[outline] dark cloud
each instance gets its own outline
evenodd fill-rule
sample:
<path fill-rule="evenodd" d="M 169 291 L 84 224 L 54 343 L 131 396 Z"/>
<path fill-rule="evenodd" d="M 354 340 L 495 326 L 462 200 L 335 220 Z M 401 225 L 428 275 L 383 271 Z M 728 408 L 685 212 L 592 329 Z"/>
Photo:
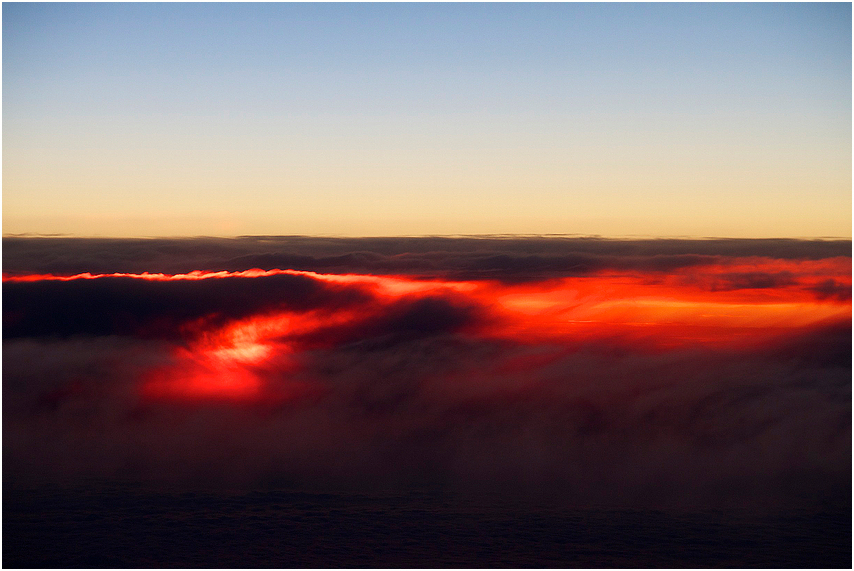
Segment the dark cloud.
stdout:
<path fill-rule="evenodd" d="M 850 319 L 794 331 L 778 340 L 769 350 L 769 355 L 776 358 L 791 360 L 813 367 L 837 367 L 850 370 L 852 363 L 852 324 Z"/>
<path fill-rule="evenodd" d="M 807 289 L 813 292 L 819 299 L 828 299 L 842 301 L 850 301 L 852 298 L 852 289 L 850 285 L 837 282 L 836 280 L 831 278 L 823 281 L 816 285 Z"/>
<path fill-rule="evenodd" d="M 108 277 L 90 280 L 20 282 L 4 282 L 3 287 L 3 338 L 85 335 L 128 335 L 150 338 L 180 338 L 183 325 L 205 317 L 209 327 L 243 317 L 276 310 L 290 310 L 305 311 L 318 308 L 331 310 L 363 302 L 371 296 L 357 286 L 341 286 L 298 275 L 276 275 L 257 278 L 219 278 L 202 280 L 152 281 L 120 277 Z"/>
<path fill-rule="evenodd" d="M 785 287 L 798 283 L 795 277 L 791 272 L 753 272 L 723 273 L 715 275 L 714 283 L 711 287 L 712 291 L 726 290 L 753 289 L 767 289 Z"/>
<path fill-rule="evenodd" d="M 3 271 L 8 274 L 49 273 L 66 275 L 75 273 L 148 272 L 178 273 L 199 270 L 293 269 L 337 273 L 353 272 L 420 275 L 513 281 L 579 275 L 606 269 L 662 272 L 719 262 L 731 257 L 758 256 L 790 260 L 813 260 L 836 256 L 851 257 L 851 241 L 847 240 L 731 239 L 684 240 L 666 239 L 627 240 L 559 237 L 383 238 L 326 238 L 286 236 L 270 237 L 167 239 L 121 239 L 33 238 L 3 237 Z"/>
<path fill-rule="evenodd" d="M 387 321 L 399 334 L 401 318 L 418 335 L 399 335 L 394 343 L 350 342 L 304 352 L 299 370 L 257 369 L 269 383 L 283 387 L 312 382 L 319 388 L 313 397 L 259 405 L 157 403 L 141 400 L 134 388 L 141 373 L 170 359 L 167 345 L 151 341 L 141 345 L 117 338 L 79 338 L 64 340 L 6 340 L 4 344 L 4 463 L 6 478 L 126 478 L 175 483 L 258 487 L 271 482 L 315 489 L 448 488 L 467 493 L 504 491 L 520 498 L 530 494 L 585 505 L 646 506 L 797 506 L 830 501 L 850 483 L 850 335 L 841 323 L 779 340 L 768 350 L 721 351 L 702 349 L 652 353 L 600 343 L 580 343 L 571 349 L 479 340 L 453 333 L 457 323 L 444 317 L 425 327 L 423 316 L 444 303 L 435 300 L 400 311 Z M 824 346 L 824 358 L 810 354 Z"/>
<path fill-rule="evenodd" d="M 433 295 L 425 297 L 406 299 L 383 305 L 375 303 L 365 307 L 364 315 L 347 324 L 328 326 L 320 325 L 316 330 L 287 339 L 303 347 L 326 347 L 358 343 L 361 350 L 371 347 L 387 348 L 403 342 L 453 333 L 475 325 L 482 325 L 491 320 L 483 309 L 466 300 L 449 295 L 442 296 Z"/>

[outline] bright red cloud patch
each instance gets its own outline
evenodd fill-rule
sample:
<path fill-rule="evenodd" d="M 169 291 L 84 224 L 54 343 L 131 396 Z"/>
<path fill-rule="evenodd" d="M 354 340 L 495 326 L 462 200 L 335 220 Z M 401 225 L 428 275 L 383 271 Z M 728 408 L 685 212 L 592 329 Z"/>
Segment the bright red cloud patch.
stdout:
<path fill-rule="evenodd" d="M 187 342 L 173 349 L 171 363 L 148 373 L 141 388 L 145 398 L 186 400 L 281 401 L 317 392 L 310 379 L 300 373 L 303 353 L 319 346 L 358 342 L 361 338 L 394 334 L 425 335 L 449 332 L 469 338 L 570 348 L 578 344 L 606 340 L 645 350 L 664 350 L 700 346 L 726 347 L 761 346 L 789 332 L 851 317 L 851 258 L 843 257 L 815 260 L 782 260 L 756 257 L 727 259 L 724 263 L 679 269 L 668 273 L 604 271 L 588 275 L 511 284 L 491 280 L 455 281 L 398 276 L 318 273 L 288 270 L 250 270 L 238 272 L 192 272 L 184 274 L 101 274 L 5 276 L 4 282 L 64 281 L 127 278 L 151 281 L 250 280 L 285 275 L 301 276 L 344 288 L 353 287 L 371 295 L 362 302 L 344 307 L 264 312 L 232 320 L 196 319 L 181 326 Z M 531 361 L 503 363 L 503 367 L 533 367 L 552 358 L 546 353 Z"/>

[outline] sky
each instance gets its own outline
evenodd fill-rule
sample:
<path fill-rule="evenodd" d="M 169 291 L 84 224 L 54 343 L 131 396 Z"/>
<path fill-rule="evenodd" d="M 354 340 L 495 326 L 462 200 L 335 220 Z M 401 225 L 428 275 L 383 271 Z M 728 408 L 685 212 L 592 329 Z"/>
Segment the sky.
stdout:
<path fill-rule="evenodd" d="M 230 236 L 246 234 L 367 236 L 549 233 L 614 236 L 851 237 L 851 5 L 846 4 L 44 4 L 3 4 L 3 234 L 68 234 L 76 236 Z"/>

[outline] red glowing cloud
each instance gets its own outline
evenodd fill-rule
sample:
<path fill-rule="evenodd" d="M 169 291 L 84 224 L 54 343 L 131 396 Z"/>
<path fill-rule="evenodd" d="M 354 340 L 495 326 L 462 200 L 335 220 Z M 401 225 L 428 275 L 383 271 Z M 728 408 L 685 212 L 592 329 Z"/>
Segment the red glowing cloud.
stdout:
<path fill-rule="evenodd" d="M 329 274 L 281 269 L 226 272 L 77 274 L 66 276 L 40 275 L 4 276 L 4 284 L 17 284 L 128 279 L 154 283 L 196 282 L 226 280 L 235 287 L 275 276 L 299 276 L 310 283 L 327 284 L 341 292 L 356 288 L 363 297 L 350 304 L 276 309 L 275 298 L 244 315 L 223 318 L 215 307 L 206 315 L 185 321 L 179 328 L 186 342 L 174 348 L 171 363 L 146 374 L 141 391 L 147 398 L 190 400 L 222 399 L 240 401 L 289 398 L 309 392 L 307 379 L 297 380 L 303 353 L 313 347 L 334 346 L 388 335 L 418 336 L 449 333 L 475 339 L 569 347 L 580 342 L 608 340 L 650 350 L 697 346 L 733 347 L 764 344 L 786 331 L 851 318 L 851 258 L 842 257 L 813 260 L 785 260 L 755 257 L 730 258 L 718 263 L 676 269 L 668 273 L 604 270 L 587 275 L 510 284 L 491 280 L 460 281 L 360 274 Z"/>

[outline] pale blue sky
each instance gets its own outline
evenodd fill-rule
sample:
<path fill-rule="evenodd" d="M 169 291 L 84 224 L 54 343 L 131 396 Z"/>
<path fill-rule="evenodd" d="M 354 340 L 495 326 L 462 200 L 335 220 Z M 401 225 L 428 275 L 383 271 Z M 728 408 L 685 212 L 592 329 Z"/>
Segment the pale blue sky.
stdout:
<path fill-rule="evenodd" d="M 65 232 L 84 235 L 287 234 L 579 233 L 612 235 L 851 236 L 851 4 L 39 4 L 3 3 L 3 232 Z"/>

